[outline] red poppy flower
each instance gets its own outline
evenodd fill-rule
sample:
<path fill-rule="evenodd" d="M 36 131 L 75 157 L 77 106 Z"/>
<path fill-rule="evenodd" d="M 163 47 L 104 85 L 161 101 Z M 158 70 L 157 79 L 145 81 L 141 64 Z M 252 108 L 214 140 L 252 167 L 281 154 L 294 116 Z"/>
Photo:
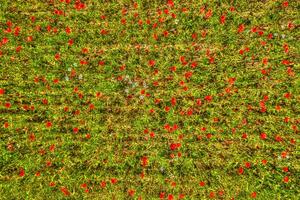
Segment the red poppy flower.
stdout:
<path fill-rule="evenodd" d="M 212 96 L 211 95 L 207 95 L 206 97 L 205 95 L 205 101 L 206 99 L 209 103 L 212 99 Z"/>
<path fill-rule="evenodd" d="M 142 165 L 144 167 L 148 165 L 148 158 L 145 156 L 144 155 L 141 159 Z"/>
<path fill-rule="evenodd" d="M 129 196 L 133 197 L 135 193 L 135 190 L 131 189 L 129 189 L 128 192 Z"/>
<path fill-rule="evenodd" d="M 60 188 L 61 192 L 63 192 L 65 196 L 69 196 L 70 194 L 70 193 L 66 187 L 62 187 Z"/>
<path fill-rule="evenodd" d="M 91 134 L 87 133 L 85 137 L 87 138 L 85 139 L 90 139 L 91 138 Z"/>
<path fill-rule="evenodd" d="M 238 28 L 238 33 L 242 33 L 244 31 L 245 27 L 244 23 L 243 25 L 242 23 Z"/>
<path fill-rule="evenodd" d="M 9 39 L 5 37 L 5 38 L 2 39 L 2 44 L 5 44 L 9 42 Z"/>
<path fill-rule="evenodd" d="M 170 66 L 170 71 L 175 72 L 176 70 L 176 66 L 172 66 L 171 68 Z"/>
<path fill-rule="evenodd" d="M 152 67 L 155 65 L 155 60 L 149 60 L 148 64 Z"/>
<path fill-rule="evenodd" d="M 196 102 L 197 106 L 201 106 L 202 104 L 202 103 L 201 99 L 197 99 Z"/>
<path fill-rule="evenodd" d="M 176 182 L 172 182 L 171 185 L 172 187 L 176 187 Z"/>
<path fill-rule="evenodd" d="M 285 151 L 284 150 L 281 154 L 282 159 L 283 158 L 286 158 L 287 156 L 287 152 Z"/>
<path fill-rule="evenodd" d="M 50 122 L 46 122 L 46 127 L 48 128 L 52 127 L 52 122 L 48 121 Z"/>
<path fill-rule="evenodd" d="M 236 79 L 235 77 L 232 77 L 228 79 L 228 82 L 232 85 L 235 83 Z"/>
<path fill-rule="evenodd" d="M 190 79 L 192 76 L 194 74 L 190 71 L 185 73 L 185 77 L 186 79 Z"/>
<path fill-rule="evenodd" d="M 103 188 L 107 187 L 106 186 L 106 181 L 101 181 L 100 186 Z"/>
<path fill-rule="evenodd" d="M 9 123 L 7 122 L 4 123 L 4 128 L 8 128 L 9 127 Z"/>
<path fill-rule="evenodd" d="M 172 106 L 175 106 L 176 104 L 176 98 L 174 97 L 172 97 L 171 102 Z"/>
<path fill-rule="evenodd" d="M 211 135 L 213 134 L 209 133 L 206 135 L 207 139 L 209 139 L 213 136 Z"/>
<path fill-rule="evenodd" d="M 66 112 L 70 109 L 66 106 L 64 108 L 65 113 Z"/>
<path fill-rule="evenodd" d="M 46 166 L 49 167 L 53 164 L 52 163 L 51 161 L 46 161 Z"/>
<path fill-rule="evenodd" d="M 261 133 L 260 136 L 261 139 L 265 140 L 267 138 L 267 134 L 265 133 Z"/>
<path fill-rule="evenodd" d="M 244 170 L 242 167 L 239 167 L 238 172 L 239 174 L 243 174 Z"/>
<path fill-rule="evenodd" d="M 221 190 L 218 192 L 219 196 L 223 196 L 224 195 L 224 191 L 222 190 Z"/>
<path fill-rule="evenodd" d="M 25 174 L 25 170 L 22 168 L 20 168 L 19 175 L 21 177 L 23 177 Z"/>
<path fill-rule="evenodd" d="M 164 31 L 163 33 L 166 38 L 169 34 L 168 31 Z"/>
<path fill-rule="evenodd" d="M 165 109 L 166 112 L 169 112 L 170 111 L 170 107 L 166 106 Z"/>
<path fill-rule="evenodd" d="M 53 143 L 49 148 L 50 151 L 53 152 L 54 152 L 55 148 L 55 145 Z"/>
<path fill-rule="evenodd" d="M 11 103 L 10 102 L 6 102 L 5 105 L 6 108 L 10 108 L 11 107 Z"/>
<path fill-rule="evenodd" d="M 56 78 L 54 80 L 53 78 L 53 83 L 56 84 L 60 81 L 58 80 L 60 79 Z"/>
<path fill-rule="evenodd" d="M 205 15 L 205 18 L 208 19 L 212 16 L 213 12 L 210 8 Z"/>
<path fill-rule="evenodd" d="M 71 31 L 70 27 L 66 27 L 66 28 L 65 30 L 68 35 L 69 33 L 70 35 Z"/>
<path fill-rule="evenodd" d="M 251 163 L 250 162 L 246 162 L 245 165 L 246 168 L 250 168 L 251 167 Z"/>
<path fill-rule="evenodd" d="M 178 157 L 181 157 L 182 155 L 181 151 L 180 153 L 179 151 L 177 154 Z"/>
<path fill-rule="evenodd" d="M 55 59 L 58 60 L 60 59 L 60 54 L 58 53 L 55 54 Z"/>
<path fill-rule="evenodd" d="M 172 143 L 171 145 L 170 143 L 170 148 L 172 151 L 176 149 L 177 149 L 177 144 L 176 143 Z"/>
<path fill-rule="evenodd" d="M 153 132 L 151 132 L 150 135 L 151 138 L 154 138 L 155 137 L 155 133 Z"/>
<path fill-rule="evenodd" d="M 222 15 L 220 18 L 220 22 L 221 24 L 225 24 L 226 16 L 227 15 Z"/>
<path fill-rule="evenodd" d="M 16 51 L 16 52 L 20 52 L 22 50 L 22 46 L 17 46 Z"/>
<path fill-rule="evenodd" d="M 91 103 L 89 106 L 90 111 L 91 110 L 95 109 L 95 105 Z"/>
<path fill-rule="evenodd" d="M 203 187 L 207 184 L 203 181 L 200 181 L 199 184 L 202 188 Z"/>
<path fill-rule="evenodd" d="M 161 192 L 159 196 L 160 199 L 164 199 L 165 197 L 165 193 L 163 192 Z"/>
<path fill-rule="evenodd" d="M 73 39 L 69 39 L 68 44 L 69 46 L 73 45 L 74 41 Z"/>
<path fill-rule="evenodd" d="M 277 142 L 282 142 L 283 140 L 283 138 L 278 135 L 277 136 L 276 134 L 275 139 Z"/>
<path fill-rule="evenodd" d="M 118 180 L 115 178 L 111 178 L 111 182 L 112 184 L 116 184 Z"/>
<path fill-rule="evenodd" d="M 211 191 L 209 195 L 210 198 L 214 198 L 215 197 L 215 193 Z"/>
<path fill-rule="evenodd" d="M 172 0 L 168 0 L 168 4 L 167 2 L 168 6 L 173 7 L 174 6 L 174 2 Z"/>
<path fill-rule="evenodd" d="M 74 130 L 73 131 L 75 134 L 78 133 L 79 129 L 80 128 L 76 127 L 72 129 Z"/>
<path fill-rule="evenodd" d="M 292 94 L 291 96 L 291 93 L 286 93 L 285 92 L 284 97 L 288 99 L 291 98 Z"/>
<path fill-rule="evenodd" d="M 250 198 L 256 198 L 257 197 L 257 193 L 256 192 L 252 192 L 250 196 L 252 197 Z"/>
<path fill-rule="evenodd" d="M 288 1 L 284 1 L 282 4 L 283 7 L 288 7 L 289 4 Z"/>
<path fill-rule="evenodd" d="M 50 187 L 54 187 L 55 185 L 55 183 L 54 182 L 50 182 L 49 185 Z"/>
<path fill-rule="evenodd" d="M 287 65 L 291 64 L 291 62 L 287 60 L 282 60 L 282 64 Z"/>
<path fill-rule="evenodd" d="M 196 68 L 198 65 L 199 64 L 195 61 L 191 63 L 191 67 L 194 68 Z"/>
<path fill-rule="evenodd" d="M 1 88 L 0 89 L 0 95 L 3 95 L 5 92 L 5 90 Z"/>
<path fill-rule="evenodd" d="M 44 104 L 48 104 L 48 100 L 46 99 L 42 99 L 42 103 Z"/>
<path fill-rule="evenodd" d="M 88 63 L 88 62 L 84 60 L 80 60 L 80 64 L 83 65 L 87 65 Z"/>
<path fill-rule="evenodd" d="M 34 133 L 31 133 L 29 136 L 30 141 L 33 142 L 35 140 L 35 136 Z"/>
<path fill-rule="evenodd" d="M 174 198 L 175 197 L 171 194 L 168 195 L 168 200 L 173 200 Z"/>

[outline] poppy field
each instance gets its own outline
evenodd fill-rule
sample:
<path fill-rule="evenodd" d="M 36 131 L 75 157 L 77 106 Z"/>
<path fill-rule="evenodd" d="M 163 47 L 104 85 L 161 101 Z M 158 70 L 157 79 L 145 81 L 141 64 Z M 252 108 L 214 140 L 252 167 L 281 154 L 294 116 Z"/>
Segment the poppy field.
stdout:
<path fill-rule="evenodd" d="M 175 200 L 179 199 L 194 200 L 218 199 L 239 200 L 251 199 L 268 200 L 300 200 L 300 150 L 298 146 L 300 127 L 300 86 L 299 43 L 300 3 L 296 0 L 146 0 L 27 0 L 3 1 L 0 6 L 0 199 L 86 199 L 141 200 L 160 199 Z"/>

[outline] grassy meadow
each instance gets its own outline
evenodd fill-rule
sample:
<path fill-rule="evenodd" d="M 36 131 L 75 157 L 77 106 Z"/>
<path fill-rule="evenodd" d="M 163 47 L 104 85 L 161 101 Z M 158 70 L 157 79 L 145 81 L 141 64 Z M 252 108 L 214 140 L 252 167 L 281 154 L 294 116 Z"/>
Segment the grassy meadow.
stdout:
<path fill-rule="evenodd" d="M 49 200 L 70 199 L 131 200 L 176 199 L 195 200 L 217 199 L 224 200 L 300 200 L 300 151 L 299 147 L 300 119 L 300 44 L 299 40 L 300 4 L 297 0 L 139 0 L 135 1 L 127 0 L 0 0 L 0 199 L 8 200 L 25 199 Z"/>

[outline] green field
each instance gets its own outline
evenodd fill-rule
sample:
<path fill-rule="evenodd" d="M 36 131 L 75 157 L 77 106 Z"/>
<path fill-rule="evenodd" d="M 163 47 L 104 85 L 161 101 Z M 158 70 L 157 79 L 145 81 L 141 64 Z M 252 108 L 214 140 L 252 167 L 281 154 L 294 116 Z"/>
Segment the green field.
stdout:
<path fill-rule="evenodd" d="M 279 0 L 172 0 L 115 0 L 0 0 L 0 199 L 54 199 L 111 199 L 115 200 L 130 199 L 146 200 L 159 199 L 175 200 L 179 199 L 194 200 L 218 199 L 235 200 L 257 199 L 266 200 L 300 200 L 300 150 L 298 145 L 300 130 L 300 36 L 300 3 L 296 0 L 283 1 Z"/>

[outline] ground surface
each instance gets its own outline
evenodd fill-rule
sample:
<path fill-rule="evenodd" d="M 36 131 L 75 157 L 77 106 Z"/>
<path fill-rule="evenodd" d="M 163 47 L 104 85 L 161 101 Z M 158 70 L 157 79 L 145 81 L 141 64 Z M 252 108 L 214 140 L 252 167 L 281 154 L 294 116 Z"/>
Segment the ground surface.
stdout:
<path fill-rule="evenodd" d="M 181 0 L 145 1 L 63 0 L 21 0 L 7 1 L 1 0 L 0 6 L 0 199 L 201 199 L 299 199 L 299 125 L 300 121 L 299 4 L 296 0 L 284 1 L 279 0 L 251 1 L 193 1 Z"/>

